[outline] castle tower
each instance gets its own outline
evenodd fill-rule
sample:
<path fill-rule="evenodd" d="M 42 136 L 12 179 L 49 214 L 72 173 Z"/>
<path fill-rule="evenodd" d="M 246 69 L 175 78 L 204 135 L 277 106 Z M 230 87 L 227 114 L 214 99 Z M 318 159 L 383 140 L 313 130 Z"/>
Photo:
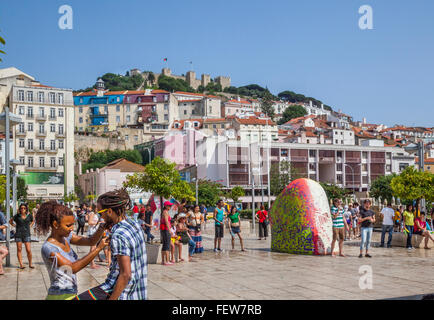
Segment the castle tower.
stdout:
<path fill-rule="evenodd" d="M 229 77 L 219 76 L 217 77 L 216 77 L 215 81 L 221 85 L 222 89 L 227 88 L 225 87 L 230 87 L 231 83 L 231 78 Z"/>
<path fill-rule="evenodd" d="M 210 76 L 211 75 L 206 74 L 202 74 L 201 77 L 201 84 L 204 88 L 205 87 L 209 84 L 211 79 Z"/>
<path fill-rule="evenodd" d="M 171 70 L 168 68 L 163 68 L 162 71 L 162 75 L 170 77 L 171 75 Z"/>
<path fill-rule="evenodd" d="M 96 82 L 97 96 L 103 96 L 105 89 L 105 84 L 103 80 L 101 79 L 103 78 L 98 78 L 98 80 Z"/>
<path fill-rule="evenodd" d="M 193 71 L 188 71 L 186 74 L 186 82 L 192 87 L 194 87 L 195 82 L 196 78 L 196 73 Z"/>

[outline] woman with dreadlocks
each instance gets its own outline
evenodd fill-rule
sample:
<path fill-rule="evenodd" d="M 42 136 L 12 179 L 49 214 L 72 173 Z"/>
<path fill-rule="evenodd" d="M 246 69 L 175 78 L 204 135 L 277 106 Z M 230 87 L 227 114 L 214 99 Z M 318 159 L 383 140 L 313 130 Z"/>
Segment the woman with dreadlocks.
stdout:
<path fill-rule="evenodd" d="M 110 244 L 112 260 L 109 273 L 104 283 L 85 292 L 76 297 L 77 300 L 145 300 L 147 297 L 147 262 L 145 233 L 143 229 L 137 221 L 126 216 L 126 209 L 131 207 L 131 201 L 128 194 L 124 189 L 104 193 L 97 200 L 98 205 L 101 209 L 102 217 L 106 223 L 112 225 L 110 232 L 111 236 Z"/>
<path fill-rule="evenodd" d="M 75 218 L 71 210 L 65 206 L 57 203 L 56 201 L 49 201 L 42 204 L 35 216 L 36 220 L 36 227 L 39 234 L 46 234 L 51 231 L 49 236 L 43 245 L 41 251 L 42 257 L 48 271 L 51 285 L 48 291 L 47 300 L 63 300 L 73 298 L 77 293 L 77 280 L 76 273 L 86 267 L 107 244 L 109 239 L 103 238 L 97 246 L 83 258 L 79 259 L 70 245 L 93 246 L 103 237 L 104 230 L 108 225 L 99 227 L 97 231 L 90 237 L 84 237 L 73 234 L 74 222 Z"/>

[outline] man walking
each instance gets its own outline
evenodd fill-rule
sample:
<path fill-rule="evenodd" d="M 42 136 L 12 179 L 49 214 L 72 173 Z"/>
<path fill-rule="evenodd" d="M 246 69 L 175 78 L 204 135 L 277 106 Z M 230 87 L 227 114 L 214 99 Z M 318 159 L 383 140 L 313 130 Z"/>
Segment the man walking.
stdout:
<path fill-rule="evenodd" d="M 152 236 L 151 230 L 153 221 L 153 213 L 149 204 L 146 205 L 145 218 L 145 232 L 147 237 L 146 241 L 152 243 L 154 238 L 155 238 L 153 234 Z"/>
<path fill-rule="evenodd" d="M 363 258 L 363 247 L 365 246 L 366 250 L 365 253 L 365 257 L 373 257 L 368 253 L 369 249 L 374 225 L 375 221 L 375 213 L 370 209 L 371 205 L 371 201 L 367 198 L 363 203 L 363 207 L 360 212 L 361 232 L 361 241 L 359 258 Z"/>
<path fill-rule="evenodd" d="M 221 239 L 223 238 L 224 234 L 224 214 L 223 201 L 218 199 L 217 206 L 214 211 L 213 218 L 215 221 L 215 231 L 214 248 L 214 252 L 222 251 L 221 246 Z M 218 242 L 218 246 L 217 248 L 217 244 Z"/>
<path fill-rule="evenodd" d="M 393 224 L 394 224 L 393 220 L 395 213 L 393 209 L 391 204 L 389 203 L 386 207 L 382 209 L 381 213 L 383 217 L 382 227 L 381 242 L 380 247 L 384 247 L 385 235 L 387 231 L 389 233 L 388 237 L 387 248 L 391 248 L 392 237 L 393 229 Z"/>
<path fill-rule="evenodd" d="M 343 245 L 345 233 L 345 228 L 349 229 L 347 223 L 344 218 L 344 210 L 342 207 L 342 201 L 339 199 L 334 199 L 334 204 L 331 209 L 331 213 L 333 222 L 333 237 L 331 247 L 331 256 L 335 256 L 334 252 L 335 242 L 339 237 L 339 256 L 346 257 L 343 253 Z"/>

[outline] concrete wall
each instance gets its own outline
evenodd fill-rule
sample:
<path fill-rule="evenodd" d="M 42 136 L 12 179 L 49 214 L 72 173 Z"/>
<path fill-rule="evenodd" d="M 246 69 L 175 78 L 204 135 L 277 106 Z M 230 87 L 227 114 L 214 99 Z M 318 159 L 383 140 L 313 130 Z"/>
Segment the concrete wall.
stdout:
<path fill-rule="evenodd" d="M 127 146 L 124 140 L 119 139 L 115 138 L 108 138 L 92 136 L 79 135 L 75 134 L 74 137 L 74 149 L 76 152 L 82 149 L 86 148 L 91 149 L 94 151 L 114 150 L 118 149 L 123 150 L 128 150 Z"/>

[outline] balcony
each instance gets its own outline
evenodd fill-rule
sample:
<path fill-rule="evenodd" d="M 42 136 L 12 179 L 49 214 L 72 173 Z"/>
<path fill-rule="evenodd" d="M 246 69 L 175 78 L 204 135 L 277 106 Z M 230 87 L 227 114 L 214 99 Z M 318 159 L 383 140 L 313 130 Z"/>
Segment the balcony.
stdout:
<path fill-rule="evenodd" d="M 360 163 L 360 158 L 356 158 L 346 157 L 346 160 L 345 158 L 346 163 Z"/>
<path fill-rule="evenodd" d="M 39 121 L 46 121 L 47 119 L 47 115 L 43 114 L 39 114 L 36 116 L 36 120 Z"/>
<path fill-rule="evenodd" d="M 103 113 L 97 112 L 99 113 L 92 113 L 88 116 L 91 118 L 98 117 L 104 117 L 104 118 L 108 117 L 108 113 Z"/>
<path fill-rule="evenodd" d="M 376 163 L 383 164 L 385 163 L 385 159 L 383 158 L 371 158 L 371 162 L 370 160 L 371 163 Z"/>
<path fill-rule="evenodd" d="M 44 148 L 42 148 L 36 147 L 35 150 L 36 153 L 46 153 L 46 149 Z"/>
<path fill-rule="evenodd" d="M 30 114 L 26 114 L 26 118 L 27 120 L 31 120 L 34 119 L 34 114 L 32 113 Z"/>
<path fill-rule="evenodd" d="M 48 148 L 47 147 L 46 152 L 51 153 L 57 153 L 58 152 L 58 148 L 56 146 L 54 149 Z"/>
<path fill-rule="evenodd" d="M 334 157 L 319 157 L 319 163 L 326 164 L 330 164 L 334 163 Z"/>
<path fill-rule="evenodd" d="M 57 116 L 55 115 L 50 115 L 49 118 L 50 121 L 56 121 L 57 120 Z"/>
<path fill-rule="evenodd" d="M 291 156 L 291 161 L 294 162 L 306 162 L 308 161 L 308 157 L 306 156 Z"/>
<path fill-rule="evenodd" d="M 34 153 L 35 151 L 34 147 L 29 148 L 28 146 L 24 148 L 24 151 L 30 153 Z"/>
<path fill-rule="evenodd" d="M 20 129 L 18 127 L 16 131 L 16 136 L 26 136 L 26 132 L 27 134 L 26 130 L 22 131 L 18 130 Z"/>
<path fill-rule="evenodd" d="M 53 172 L 57 171 L 59 167 L 57 165 L 53 167 L 48 166 L 40 167 L 41 166 L 35 167 L 36 166 L 29 167 L 27 164 L 25 167 L 25 171 L 45 171 L 43 172 L 49 171 Z"/>
<path fill-rule="evenodd" d="M 34 134 L 38 137 L 46 137 L 47 133 L 45 130 L 43 131 L 38 131 Z"/>
<path fill-rule="evenodd" d="M 55 134 L 56 139 L 57 138 L 65 138 L 65 134 L 63 131 L 62 133 L 58 132 Z"/>

